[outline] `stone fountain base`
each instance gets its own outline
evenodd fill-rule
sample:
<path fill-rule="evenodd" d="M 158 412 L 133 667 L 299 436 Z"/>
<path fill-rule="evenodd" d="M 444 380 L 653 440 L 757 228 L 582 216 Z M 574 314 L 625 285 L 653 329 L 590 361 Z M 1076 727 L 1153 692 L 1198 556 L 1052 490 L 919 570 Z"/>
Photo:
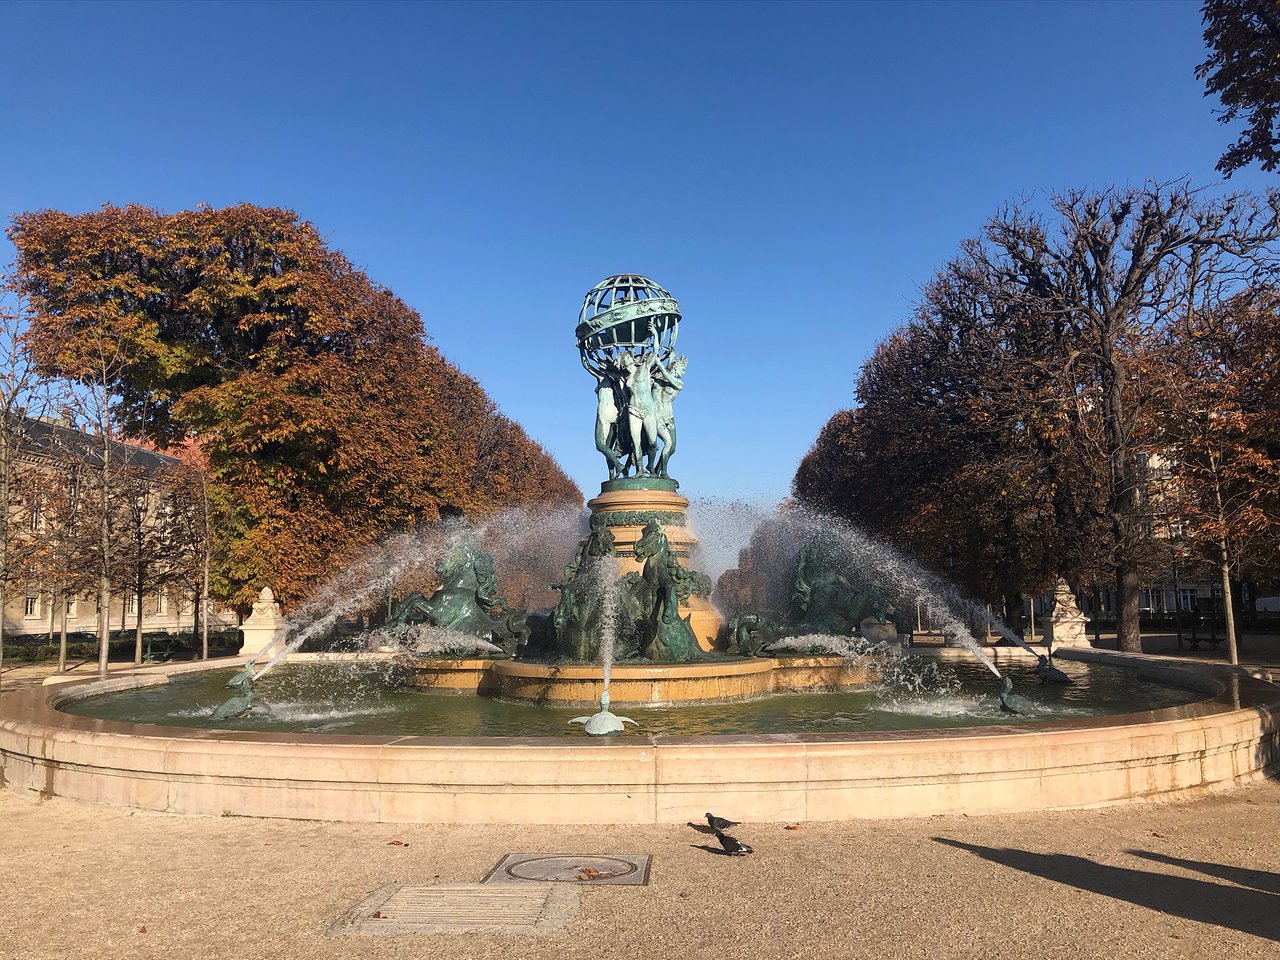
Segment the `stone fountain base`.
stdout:
<path fill-rule="evenodd" d="M 606 525 L 614 535 L 620 574 L 642 570 L 642 564 L 635 558 L 634 548 L 642 536 L 645 524 L 654 519 L 662 523 L 673 554 L 687 566 L 692 565 L 691 557 L 697 541 L 688 521 L 688 499 L 677 495 L 675 481 L 652 478 L 630 478 L 603 482 L 600 495 L 588 501 L 593 525 Z M 720 614 L 706 599 L 695 596 L 681 606 L 681 616 L 689 618 L 691 627 L 703 650 L 711 650 L 723 623 Z"/>
<path fill-rule="evenodd" d="M 825 692 L 858 689 L 875 679 L 868 668 L 837 657 L 793 657 L 728 660 L 685 664 L 626 664 L 613 666 L 609 689 L 612 706 L 712 703 L 754 699 L 781 692 Z M 561 706 L 587 707 L 597 705 L 604 686 L 601 665 L 554 664 L 523 661 L 468 660 L 464 661 L 415 660 L 410 663 L 410 683 L 417 688 L 433 692 L 478 694 L 500 697 L 507 700 Z"/>

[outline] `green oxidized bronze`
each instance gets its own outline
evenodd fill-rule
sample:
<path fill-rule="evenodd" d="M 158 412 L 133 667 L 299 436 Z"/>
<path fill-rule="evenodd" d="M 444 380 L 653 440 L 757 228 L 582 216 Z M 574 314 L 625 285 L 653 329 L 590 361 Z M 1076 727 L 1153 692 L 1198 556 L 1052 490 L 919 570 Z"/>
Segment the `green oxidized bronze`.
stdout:
<path fill-rule="evenodd" d="M 773 597 L 769 602 L 790 603 L 785 616 L 759 610 L 741 610 L 732 617 L 720 638 L 725 650 L 747 656 L 766 655 L 768 646 L 779 639 L 809 635 L 862 636 L 874 643 L 883 640 L 893 641 L 898 635 L 891 616 L 893 607 L 881 587 L 859 571 L 863 569 L 838 538 L 817 533 L 801 544 L 787 598 Z"/>
<path fill-rule="evenodd" d="M 593 528 L 577 555 L 565 568 L 561 581 L 551 585 L 562 593 L 552 619 L 554 629 L 553 652 L 557 656 L 577 661 L 593 661 L 599 658 L 601 638 L 607 617 L 611 612 L 606 590 L 614 590 L 614 616 L 617 609 L 618 580 L 613 535 L 606 527 Z M 621 652 L 615 649 L 616 657 Z"/>
<path fill-rule="evenodd" d="M 238 690 L 237 694 L 227 699 L 212 712 L 211 719 L 216 720 L 236 719 L 248 715 L 252 710 L 255 704 L 254 684 L 256 680 L 256 672 L 254 662 L 250 659 L 224 686 L 228 689 Z"/>
<path fill-rule="evenodd" d="M 629 477 L 669 479 L 668 464 L 677 446 L 673 402 L 682 388 L 688 359 L 674 353 L 680 319 L 679 306 L 668 292 L 644 276 L 618 275 L 607 279 L 586 293 L 576 334 L 582 365 L 596 379 L 597 411 L 595 427 L 595 447 L 606 458 L 610 481 Z"/>
<path fill-rule="evenodd" d="M 492 558 L 469 539 L 459 538 L 449 544 L 435 568 L 440 585 L 428 599 L 416 591 L 400 604 L 388 619 L 387 627 L 417 624 L 426 624 L 455 632 L 478 637 L 498 645 L 510 655 L 528 639 L 530 630 L 525 612 L 510 607 L 505 598 L 498 593 L 497 579 Z"/>
<path fill-rule="evenodd" d="M 688 619 L 680 617 L 679 604 L 687 602 L 692 595 L 707 596 L 712 585 L 706 576 L 683 566 L 671 550 L 661 524 L 651 520 L 634 549 L 636 558 L 644 561 L 642 572 L 629 574 L 622 582 L 635 605 L 633 609 L 641 615 L 636 618 L 639 646 L 643 655 L 650 660 L 682 662 L 705 658 Z"/>
<path fill-rule="evenodd" d="M 658 511 L 606 511 L 593 515 L 590 522 L 592 527 L 611 526 L 643 526 L 652 521 L 660 522 L 664 527 L 670 526 L 681 527 L 687 526 L 687 518 L 685 514 L 673 511 Z"/>
<path fill-rule="evenodd" d="M 792 588 L 792 601 L 795 611 L 795 622 L 808 632 L 852 636 L 864 619 L 870 618 L 885 624 L 889 605 L 883 593 L 871 582 L 851 582 L 848 575 L 855 565 L 835 538 L 816 535 L 804 544 L 800 552 Z"/>
<path fill-rule="evenodd" d="M 599 658 L 601 637 L 610 618 L 615 618 L 614 658 L 618 660 L 645 659 L 668 662 L 696 660 L 706 656 L 698 644 L 688 618 L 680 617 L 679 606 L 694 595 L 707 596 L 712 586 L 708 578 L 685 567 L 673 553 L 660 524 L 651 520 L 636 547 L 636 558 L 643 560 L 643 570 L 618 578 L 613 536 L 607 525 L 594 527 L 555 588 L 562 592 L 553 619 L 554 631 L 553 654 L 574 661 L 593 661 Z"/>

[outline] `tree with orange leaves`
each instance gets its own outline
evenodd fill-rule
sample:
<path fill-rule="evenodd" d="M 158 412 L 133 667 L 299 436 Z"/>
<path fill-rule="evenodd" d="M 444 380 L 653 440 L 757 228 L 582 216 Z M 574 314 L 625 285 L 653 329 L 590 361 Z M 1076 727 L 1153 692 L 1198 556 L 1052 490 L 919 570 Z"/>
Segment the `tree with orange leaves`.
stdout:
<path fill-rule="evenodd" d="M 244 606 L 268 583 L 286 602 L 296 600 L 346 556 L 390 531 L 452 515 L 480 516 L 529 494 L 580 503 L 581 495 L 556 464 L 514 426 L 508 431 L 510 452 L 489 470 L 477 470 L 477 429 L 498 416 L 486 394 L 427 345 L 419 315 L 325 245 L 316 230 L 289 211 L 242 205 L 165 214 L 136 206 L 72 215 L 51 211 L 16 216 L 9 233 L 18 249 L 22 284 L 34 307 L 31 337 L 44 372 L 79 377 L 82 348 L 106 336 L 123 345 L 123 359 L 102 378 L 128 432 L 167 445 L 194 438 L 207 456 L 212 484 L 222 490 L 233 514 L 224 565 L 231 600 Z M 543 488 L 533 494 L 516 472 L 544 478 Z M 511 477 L 510 489 L 494 480 Z"/>

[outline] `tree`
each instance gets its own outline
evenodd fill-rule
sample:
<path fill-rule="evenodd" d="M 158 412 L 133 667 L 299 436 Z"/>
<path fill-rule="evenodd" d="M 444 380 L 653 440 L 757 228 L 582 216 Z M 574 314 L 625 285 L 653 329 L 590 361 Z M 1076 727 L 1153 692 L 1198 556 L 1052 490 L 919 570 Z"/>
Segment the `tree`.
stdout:
<path fill-rule="evenodd" d="M 40 496 L 34 487 L 29 458 L 31 417 L 47 412 L 51 399 L 50 386 L 39 377 L 25 338 L 29 317 L 28 304 L 13 268 L 0 272 L 0 679 L 3 675 L 4 639 L 3 613 L 9 599 L 9 586 L 28 581 L 36 544 L 32 537 L 23 535 L 22 522 L 39 523 Z M 14 510 L 15 502 L 27 508 Z"/>
<path fill-rule="evenodd" d="M 207 459 L 197 444 L 189 442 L 175 452 L 179 462 L 158 477 L 163 499 L 162 511 L 165 517 L 166 556 L 174 582 L 185 596 L 191 596 L 194 615 L 193 633 L 200 638 L 201 659 L 208 659 L 208 633 L 212 575 L 216 565 L 221 566 L 220 559 L 234 528 L 234 513 L 221 497 L 222 491 L 212 483 Z"/>
<path fill-rule="evenodd" d="M 120 505 L 117 541 L 119 556 L 114 565 L 117 572 L 122 597 L 132 597 L 134 602 L 135 664 L 141 664 L 143 657 L 143 620 L 146 595 L 157 592 L 171 581 L 173 573 L 167 554 L 167 536 L 172 519 L 164 510 L 157 482 L 143 466 L 135 465 L 122 472 L 119 483 L 119 499 Z"/>
<path fill-rule="evenodd" d="M 1191 538 L 1213 559 L 1222 587 L 1230 662 L 1238 663 L 1237 627 L 1232 584 L 1233 558 L 1248 554 L 1256 540 L 1263 556 L 1270 556 L 1280 531 L 1277 495 L 1280 490 L 1280 452 L 1274 430 L 1280 407 L 1276 369 L 1280 362 L 1280 298 L 1274 290 L 1249 290 L 1220 305 L 1198 303 L 1171 329 L 1168 344 L 1170 383 L 1164 403 L 1163 436 Z"/>
<path fill-rule="evenodd" d="M 1210 273 L 1222 278 L 1275 269 L 1276 261 L 1268 245 L 1280 235 L 1280 193 L 1272 192 L 1262 203 L 1243 195 L 1204 201 L 1186 184 L 1147 184 L 1138 188 L 1067 192 L 1050 197 L 1054 222 L 1032 214 L 1024 205 L 1013 206 L 988 222 L 983 238 L 969 247 L 976 280 L 1014 313 L 1055 318 L 1075 345 L 1067 364 L 1078 387 L 1067 402 L 1096 409 L 1100 433 L 1096 439 L 1104 474 L 1121 649 L 1139 652 L 1138 592 L 1151 536 L 1141 501 L 1145 476 L 1138 459 L 1155 442 L 1143 349 L 1187 302 L 1189 292 Z"/>
<path fill-rule="evenodd" d="M 77 455 L 54 446 L 47 451 L 38 469 L 32 472 L 40 499 L 44 528 L 34 562 L 39 583 L 50 590 L 54 607 L 54 622 L 59 634 L 59 674 L 66 670 L 68 636 L 67 605 L 92 589 L 92 540 L 86 542 L 85 534 L 87 529 L 83 476 L 87 467 Z M 50 431 L 50 437 L 57 437 L 56 431 Z"/>
<path fill-rule="evenodd" d="M 1173 319 L 1184 311 L 1190 295 L 1213 277 L 1219 291 L 1255 280 L 1278 268 L 1271 244 L 1280 234 L 1280 195 L 1203 200 L 1185 184 L 1148 184 L 1138 188 L 1066 192 L 1049 198 L 1050 218 L 1036 214 L 1024 203 L 998 213 L 927 290 L 916 321 L 881 345 L 858 379 L 859 410 L 839 416 L 840 436 L 825 433 L 796 476 L 796 496 L 822 502 L 821 485 L 832 477 L 866 516 L 885 518 L 920 549 L 938 551 L 945 542 L 968 542 L 970 587 L 988 595 L 1037 582 L 1048 560 L 1082 586 L 1106 568 L 1114 579 L 1121 648 L 1139 651 L 1138 590 L 1143 578 L 1163 562 L 1146 494 L 1151 478 L 1145 465 L 1160 446 L 1157 422 L 1158 344 Z M 841 477 L 833 443 L 858 450 L 853 466 L 863 477 Z M 983 570 L 1000 582 L 982 584 Z"/>
<path fill-rule="evenodd" d="M 477 471 L 477 429 L 497 414 L 482 390 L 427 345 L 419 315 L 324 244 L 314 228 L 289 211 L 242 205 L 221 210 L 205 208 L 168 215 L 140 207 L 112 208 L 76 216 L 51 211 L 17 216 L 9 233 L 19 251 L 23 284 L 36 307 L 32 334 L 40 345 L 50 335 L 90 340 L 102 331 L 123 345 L 124 361 L 105 379 L 126 431 L 165 446 L 196 439 L 208 460 L 211 490 L 223 491 L 233 510 L 234 539 L 225 549 L 225 575 L 233 601 L 246 606 L 266 583 L 286 602 L 297 599 L 347 555 L 388 533 L 453 514 L 484 515 L 531 490 L 581 503 L 581 495 L 556 464 L 513 424 L 507 431 L 510 452 L 492 471 Z M 70 357 L 44 353 L 46 370 L 65 371 Z"/>
<path fill-rule="evenodd" d="M 1244 132 L 1223 154 L 1216 168 L 1228 177 L 1242 167 L 1257 161 L 1266 172 L 1280 168 L 1280 6 L 1273 0 L 1206 0 L 1202 7 L 1205 41 L 1210 51 L 1208 56 L 1196 69 L 1197 78 L 1205 81 L 1206 96 L 1217 95 L 1223 106 L 1218 120 L 1226 125 L 1242 118 L 1247 122 Z"/>

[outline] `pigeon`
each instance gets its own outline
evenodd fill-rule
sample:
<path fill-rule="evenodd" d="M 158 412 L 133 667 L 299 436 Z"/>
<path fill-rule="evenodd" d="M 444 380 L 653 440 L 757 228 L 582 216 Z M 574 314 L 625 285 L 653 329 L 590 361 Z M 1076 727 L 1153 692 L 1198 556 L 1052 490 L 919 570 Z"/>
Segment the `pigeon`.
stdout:
<path fill-rule="evenodd" d="M 714 831 L 723 831 L 735 826 L 740 825 L 739 822 L 729 820 L 712 814 L 709 812 L 704 815 L 708 824 Z"/>
<path fill-rule="evenodd" d="M 1002 680 L 1002 689 L 999 695 L 999 706 L 1001 712 L 1015 715 L 1019 715 L 1021 712 L 1014 708 L 1009 701 L 1013 686 L 1011 679 L 1005 676 Z"/>
<path fill-rule="evenodd" d="M 1069 684 L 1073 682 L 1069 676 L 1053 665 L 1051 659 L 1044 655 L 1038 655 L 1038 664 L 1034 671 L 1040 678 L 1043 683 Z"/>
<path fill-rule="evenodd" d="M 734 856 L 739 856 L 753 853 L 753 848 L 746 844 L 739 841 L 733 837 L 724 833 L 720 829 L 715 829 L 714 832 L 716 837 L 725 853 Z"/>

